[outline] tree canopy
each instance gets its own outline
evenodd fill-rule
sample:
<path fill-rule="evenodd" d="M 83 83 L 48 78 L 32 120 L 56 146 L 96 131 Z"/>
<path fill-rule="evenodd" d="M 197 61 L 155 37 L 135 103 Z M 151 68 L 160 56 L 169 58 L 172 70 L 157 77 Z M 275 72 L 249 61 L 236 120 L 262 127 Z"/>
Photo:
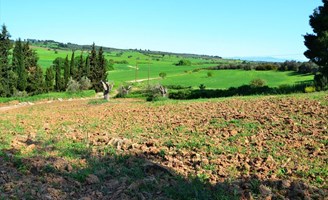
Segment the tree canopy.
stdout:
<path fill-rule="evenodd" d="M 328 85 L 327 76 L 328 78 L 328 0 L 323 0 L 323 5 L 315 9 L 314 12 L 310 17 L 310 21 L 309 21 L 314 33 L 310 34 L 306 34 L 304 37 L 305 41 L 304 43 L 308 50 L 303 54 L 313 62 L 320 66 L 318 75 L 316 75 L 315 80 L 316 84 L 321 88 Z"/>

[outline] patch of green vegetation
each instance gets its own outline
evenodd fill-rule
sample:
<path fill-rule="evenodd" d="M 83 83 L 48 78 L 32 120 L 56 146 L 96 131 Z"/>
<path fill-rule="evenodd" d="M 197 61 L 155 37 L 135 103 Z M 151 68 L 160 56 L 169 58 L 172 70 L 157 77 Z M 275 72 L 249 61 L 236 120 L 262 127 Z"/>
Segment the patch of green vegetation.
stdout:
<path fill-rule="evenodd" d="M 61 141 L 57 141 L 59 142 L 54 144 L 55 148 L 58 150 L 59 156 L 62 156 L 70 159 L 74 159 L 88 157 L 89 155 L 89 150 L 86 144 L 81 142 L 72 142 L 68 140 L 63 140 Z"/>
<path fill-rule="evenodd" d="M 12 101 L 27 102 L 32 102 L 42 100 L 56 100 L 61 98 L 62 99 L 79 98 L 94 97 L 95 95 L 95 91 L 91 90 L 86 90 L 88 91 L 81 91 L 76 93 L 62 92 L 54 92 L 36 95 L 32 96 L 24 97 L 14 97 L 6 98 L 0 97 L 0 103 L 4 103 Z"/>

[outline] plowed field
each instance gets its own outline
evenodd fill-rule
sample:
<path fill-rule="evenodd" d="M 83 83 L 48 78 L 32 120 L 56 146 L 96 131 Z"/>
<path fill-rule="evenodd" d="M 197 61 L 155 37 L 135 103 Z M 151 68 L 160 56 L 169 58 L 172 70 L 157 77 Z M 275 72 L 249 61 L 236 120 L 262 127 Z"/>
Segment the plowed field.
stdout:
<path fill-rule="evenodd" d="M 38 104 L 0 111 L 0 199 L 117 199 L 324 199 L 328 194 L 328 97 L 327 93 L 315 98 L 305 95 L 297 97 L 230 98 L 222 100 L 183 102 L 146 103 L 140 100 L 122 99 L 115 99 L 108 102 L 86 100 L 66 102 L 54 102 L 50 104 Z"/>

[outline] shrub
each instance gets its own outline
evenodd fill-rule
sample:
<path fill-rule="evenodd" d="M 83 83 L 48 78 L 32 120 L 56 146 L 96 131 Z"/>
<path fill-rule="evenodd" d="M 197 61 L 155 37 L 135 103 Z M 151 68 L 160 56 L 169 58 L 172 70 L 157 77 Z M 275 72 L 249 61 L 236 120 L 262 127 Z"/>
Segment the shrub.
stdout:
<path fill-rule="evenodd" d="M 16 97 L 27 97 L 28 95 L 29 94 L 25 91 L 21 91 L 15 90 L 13 96 Z"/>
<path fill-rule="evenodd" d="M 168 75 L 164 72 L 160 72 L 162 73 L 159 73 L 159 76 L 163 79 Z"/>
<path fill-rule="evenodd" d="M 83 90 L 89 90 L 87 89 L 91 88 L 92 85 L 90 79 L 86 78 L 88 77 L 83 76 L 79 82 L 80 86 L 80 89 Z"/>
<path fill-rule="evenodd" d="M 132 86 L 130 85 L 124 84 L 126 85 L 122 85 L 117 89 L 118 93 L 116 97 L 123 98 L 127 96 L 131 90 L 132 88 Z"/>
<path fill-rule="evenodd" d="M 213 75 L 213 73 L 211 72 L 207 72 L 207 77 L 212 77 Z"/>
<path fill-rule="evenodd" d="M 206 88 L 206 86 L 204 84 L 200 84 L 199 89 L 201 90 L 205 90 Z"/>
<path fill-rule="evenodd" d="M 80 91 L 80 84 L 76 81 L 71 78 L 70 78 L 69 82 L 68 82 L 66 91 L 68 92 L 75 93 L 79 91 Z"/>
<path fill-rule="evenodd" d="M 177 66 L 190 66 L 191 65 L 191 61 L 183 59 L 179 61 L 176 65 Z"/>
<path fill-rule="evenodd" d="M 305 93 L 311 93 L 316 91 L 315 87 L 313 86 L 312 86 L 305 87 L 305 91 L 304 89 Z"/>
<path fill-rule="evenodd" d="M 262 87 L 266 85 L 266 81 L 262 79 L 254 79 L 250 82 L 250 86 L 255 87 Z"/>
<path fill-rule="evenodd" d="M 170 92 L 169 94 L 169 98 L 172 99 L 190 99 L 191 97 L 190 98 L 192 91 L 191 89 L 183 89 L 185 90 L 181 90 L 174 92 Z"/>
<path fill-rule="evenodd" d="M 150 85 L 147 89 L 146 91 L 147 101 L 157 101 L 166 97 L 167 93 L 167 89 L 163 86 L 158 84 L 159 85 Z"/>
<path fill-rule="evenodd" d="M 191 89 L 192 87 L 191 86 L 187 86 L 175 85 L 166 85 L 165 87 L 169 89 L 179 90 L 182 89 Z"/>

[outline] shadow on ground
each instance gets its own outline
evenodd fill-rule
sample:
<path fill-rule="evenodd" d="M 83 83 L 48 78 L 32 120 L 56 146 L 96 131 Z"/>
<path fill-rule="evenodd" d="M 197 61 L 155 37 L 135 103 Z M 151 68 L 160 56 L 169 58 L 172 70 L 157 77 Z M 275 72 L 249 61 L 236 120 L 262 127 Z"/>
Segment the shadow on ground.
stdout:
<path fill-rule="evenodd" d="M 149 154 L 132 154 L 128 155 L 118 154 L 114 151 L 98 152 L 88 147 L 82 148 L 74 146 L 64 149 L 55 149 L 50 145 L 45 145 L 28 141 L 34 152 L 39 152 L 40 155 L 35 154 L 28 156 L 22 156 L 21 151 L 13 148 L 0 151 L 0 199 L 123 199 L 251 199 L 255 198 L 262 199 L 323 199 L 327 191 L 312 187 L 304 183 L 285 180 L 260 180 L 255 177 L 242 177 L 232 180 L 226 180 L 215 185 L 208 183 L 205 177 L 192 177 L 186 178 L 179 175 L 172 169 L 162 166 L 151 159 L 153 155 Z M 53 152 L 59 150 L 63 157 L 43 154 L 48 151 Z"/>

